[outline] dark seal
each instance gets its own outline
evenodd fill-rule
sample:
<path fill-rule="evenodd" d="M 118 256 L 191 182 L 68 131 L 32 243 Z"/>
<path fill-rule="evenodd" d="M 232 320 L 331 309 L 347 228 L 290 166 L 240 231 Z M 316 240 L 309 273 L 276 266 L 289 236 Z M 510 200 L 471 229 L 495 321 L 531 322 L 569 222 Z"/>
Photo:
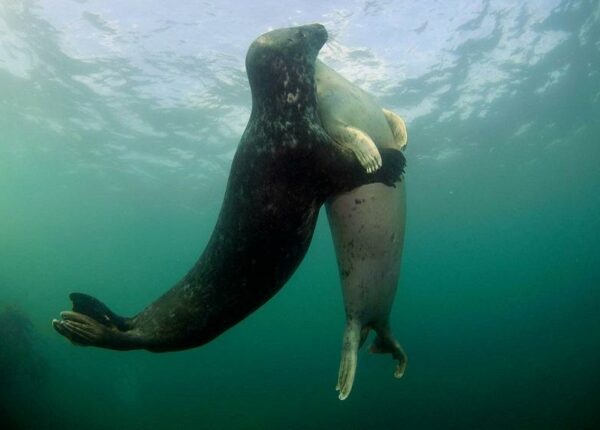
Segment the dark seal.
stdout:
<path fill-rule="evenodd" d="M 368 174 L 351 151 L 335 143 L 324 130 L 318 115 L 314 76 L 316 56 L 328 37 L 323 25 L 314 25 L 274 30 L 259 37 L 251 45 L 246 56 L 246 66 L 252 94 L 252 113 L 233 160 L 224 199 L 217 223 L 208 244 L 198 261 L 177 284 L 136 316 L 128 318 L 118 316 L 97 299 L 81 293 L 72 293 L 73 311 L 61 312 L 61 319 L 52 321 L 56 330 L 76 344 L 121 350 L 144 349 L 159 352 L 197 347 L 210 341 L 243 319 L 270 299 L 288 280 L 304 257 L 311 240 L 320 207 L 329 197 L 366 183 L 381 182 L 391 185 L 399 179 L 404 167 L 404 156 L 397 150 L 381 150 L 382 166 L 377 172 Z"/>

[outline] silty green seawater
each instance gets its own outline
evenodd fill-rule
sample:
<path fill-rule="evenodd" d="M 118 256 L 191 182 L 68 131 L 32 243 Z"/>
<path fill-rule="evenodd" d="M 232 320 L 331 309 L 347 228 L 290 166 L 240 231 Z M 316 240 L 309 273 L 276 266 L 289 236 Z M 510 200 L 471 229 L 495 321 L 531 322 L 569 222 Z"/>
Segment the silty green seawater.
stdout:
<path fill-rule="evenodd" d="M 556 0 L 435 2 L 341 1 L 178 2 L 171 4 L 155 2 L 1 0 L 0 5 L 0 428 L 15 429 L 372 429 L 582 429 L 599 427 L 600 383 L 600 146 L 600 7 L 597 2 Z M 393 360 L 361 350 L 352 396 L 340 403 L 335 391 L 344 313 L 335 259 L 326 217 L 321 215 L 309 253 L 286 287 L 255 314 L 204 347 L 176 353 L 123 352 L 74 347 L 53 331 L 49 321 L 69 306 L 68 293 L 79 290 L 96 296 L 122 315 L 133 315 L 175 283 L 196 260 L 211 234 L 221 203 L 231 160 L 250 113 L 250 95 L 244 68 L 244 54 L 251 40 L 269 29 L 313 22 L 323 22 L 332 36 L 319 57 L 405 119 L 409 134 L 407 177 L 408 219 L 401 279 L 391 322 L 410 359 L 404 378 L 395 381 Z"/>

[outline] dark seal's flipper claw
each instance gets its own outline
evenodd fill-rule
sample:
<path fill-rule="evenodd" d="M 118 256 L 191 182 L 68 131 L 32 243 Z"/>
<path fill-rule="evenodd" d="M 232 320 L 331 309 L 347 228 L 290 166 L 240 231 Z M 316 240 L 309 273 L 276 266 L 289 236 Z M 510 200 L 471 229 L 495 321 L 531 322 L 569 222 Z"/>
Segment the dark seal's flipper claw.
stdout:
<path fill-rule="evenodd" d="M 52 320 L 52 325 L 55 330 L 60 334 L 63 336 L 68 337 L 64 328 L 61 320 L 55 319 Z"/>

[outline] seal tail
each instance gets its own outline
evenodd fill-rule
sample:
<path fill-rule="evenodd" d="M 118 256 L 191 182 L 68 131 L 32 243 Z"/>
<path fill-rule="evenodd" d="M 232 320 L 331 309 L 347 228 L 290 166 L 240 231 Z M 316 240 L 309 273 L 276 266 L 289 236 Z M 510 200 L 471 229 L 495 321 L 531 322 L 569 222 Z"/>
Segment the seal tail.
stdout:
<path fill-rule="evenodd" d="M 128 319 L 117 315 L 113 312 L 103 303 L 99 300 L 86 294 L 78 293 L 71 293 L 69 297 L 73 304 L 73 311 L 79 313 L 89 316 L 99 323 L 109 327 L 113 326 L 122 331 L 129 329 Z"/>

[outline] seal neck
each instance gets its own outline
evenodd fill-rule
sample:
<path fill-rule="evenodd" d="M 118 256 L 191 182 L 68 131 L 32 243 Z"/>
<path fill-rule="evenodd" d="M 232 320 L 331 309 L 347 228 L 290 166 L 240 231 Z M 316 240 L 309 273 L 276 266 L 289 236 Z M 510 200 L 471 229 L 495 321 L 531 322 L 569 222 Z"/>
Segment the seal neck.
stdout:
<path fill-rule="evenodd" d="M 274 118 L 298 121 L 300 119 L 311 121 L 317 120 L 317 108 L 316 86 L 314 77 L 315 71 L 314 63 L 303 66 L 302 70 L 292 69 L 282 64 L 276 75 L 281 78 L 274 81 L 268 76 L 257 78 L 252 86 L 252 116 L 256 119 L 267 116 Z"/>

